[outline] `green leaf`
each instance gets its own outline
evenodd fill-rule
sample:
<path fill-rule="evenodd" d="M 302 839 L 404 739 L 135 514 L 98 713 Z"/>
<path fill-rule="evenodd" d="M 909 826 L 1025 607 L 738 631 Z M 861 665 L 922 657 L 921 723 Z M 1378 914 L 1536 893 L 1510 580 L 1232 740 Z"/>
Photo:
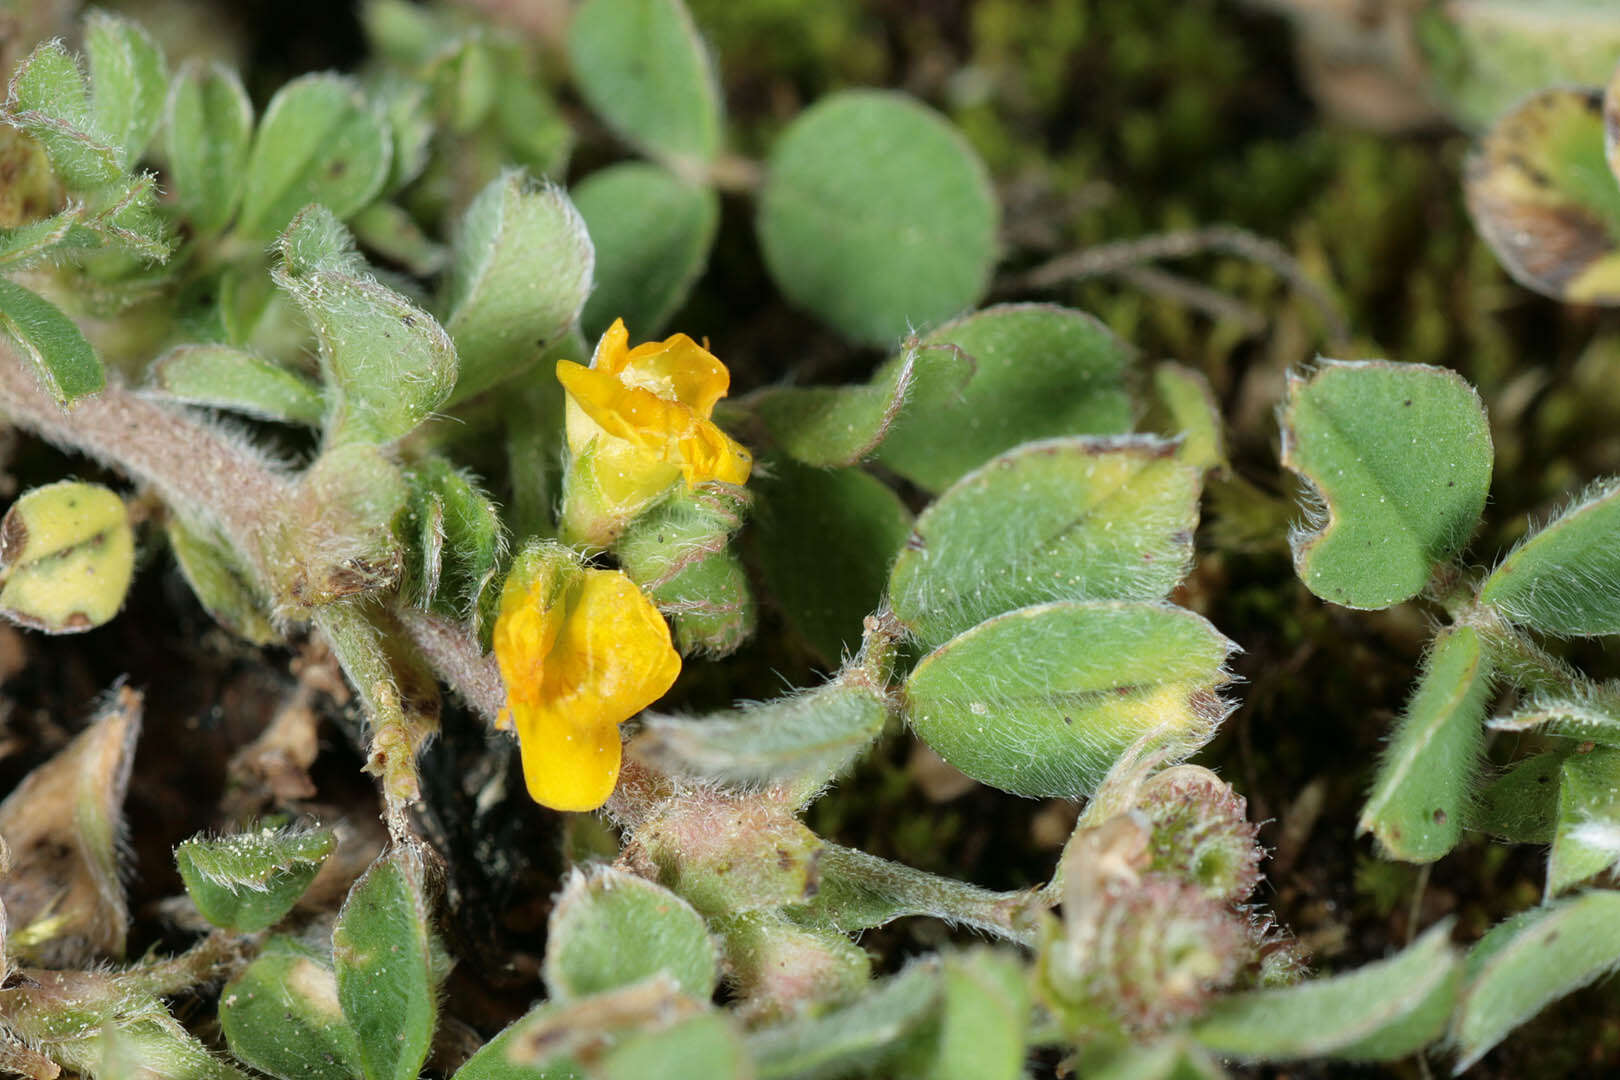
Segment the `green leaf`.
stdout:
<path fill-rule="evenodd" d="M 860 469 L 815 469 L 778 457 L 756 469 L 749 485 L 757 497 L 752 527 L 753 553 L 761 568 L 766 585 L 786 619 L 827 665 L 837 665 L 845 654 L 853 654 L 862 640 L 863 620 L 878 607 L 888 580 L 889 569 L 912 527 L 912 513 L 888 486 Z"/>
<path fill-rule="evenodd" d="M 75 205 L 53 216 L 16 227 L 0 231 L 0 268 L 8 271 L 24 269 L 41 261 L 58 246 L 68 244 L 71 238 L 76 240 L 75 227 L 79 225 L 84 211 L 84 207 Z"/>
<path fill-rule="evenodd" d="M 690 16 L 681 0 L 588 0 L 574 15 L 567 37 L 568 56 L 582 97 L 610 128 L 634 145 L 684 171 L 706 165 L 719 151 L 721 139 L 721 104 L 714 71 Z"/>
<path fill-rule="evenodd" d="M 959 389 L 973 373 L 971 359 L 950 348 L 930 348 L 909 344 L 899 363 L 886 366 L 867 385 L 834 387 L 770 387 L 751 397 L 751 403 L 773 438 L 787 455 L 808 465 L 826 467 L 851 466 L 872 455 L 895 424 L 917 379 L 927 372 Z"/>
<path fill-rule="evenodd" d="M 1485 412 L 1476 392 L 1454 371 L 1413 364 L 1329 361 L 1309 373 L 1290 373 L 1282 417 L 1283 463 L 1307 483 L 1307 525 L 1291 537 L 1297 575 L 1316 596 L 1347 607 L 1377 610 L 1416 596 L 1438 564 L 1454 556 L 1476 527 L 1491 482 L 1492 448 Z"/>
<path fill-rule="evenodd" d="M 767 267 L 788 298 L 859 342 L 887 346 L 915 326 L 933 325 L 974 305 L 985 290 L 995 258 L 998 208 L 983 164 L 954 127 L 928 108 L 901 94 L 852 89 L 828 95 L 794 121 L 772 149 L 756 225 Z"/>
<path fill-rule="evenodd" d="M 458 618 L 477 620 L 505 547 L 505 534 L 497 508 L 469 477 L 440 457 L 426 457 L 410 474 L 412 493 L 410 512 L 416 528 L 416 541 L 422 561 L 415 571 L 422 600 L 440 612 Z"/>
<path fill-rule="evenodd" d="M 652 1076 L 663 1080 L 753 1080 L 754 1071 L 736 1027 L 723 1012 L 711 1012 L 689 1018 L 662 1029 L 639 1032 L 629 1035 L 605 1054 L 593 1072 L 604 1080 L 646 1080 Z"/>
<path fill-rule="evenodd" d="M 946 955 L 943 965 L 943 997 L 938 1044 L 927 1053 L 926 1075 L 929 1080 L 1020 1080 L 1024 1075 L 1025 1037 L 1030 1009 L 1030 995 L 1024 965 L 1013 955 L 982 948 Z"/>
<path fill-rule="evenodd" d="M 573 198 L 595 248 L 596 285 L 580 317 L 586 336 L 596 339 L 619 317 L 640 336 L 651 338 L 661 331 L 682 303 L 705 268 L 719 223 L 719 198 L 711 189 L 685 182 L 658 166 L 630 161 L 592 173 L 573 190 Z"/>
<path fill-rule="evenodd" d="M 1452 1023 L 1451 1038 L 1458 1051 L 1457 1074 L 1469 1068 L 1516 1027 L 1532 1018 L 1545 1006 L 1612 971 L 1620 961 L 1620 892 L 1596 890 L 1527 912 L 1496 927 L 1473 947 L 1468 958 L 1466 983 Z"/>
<path fill-rule="evenodd" d="M 248 1065 L 280 1080 L 359 1080 L 362 1076 L 360 1039 L 344 1019 L 332 970 L 313 953 L 285 938 L 272 938 L 261 955 L 242 973 L 225 985 L 220 997 L 219 1019 L 232 1054 Z"/>
<path fill-rule="evenodd" d="M 109 135 L 122 152 L 124 166 L 131 166 L 138 160 L 162 121 L 168 82 L 167 64 L 158 45 L 138 23 L 95 9 L 85 19 L 85 46 L 89 61 L 93 111 L 96 127 Z"/>
<path fill-rule="evenodd" d="M 956 349 L 971 362 L 971 379 L 964 382 L 952 368 L 920 368 L 906 404 L 877 451 L 877 461 L 927 490 L 938 492 L 987 460 L 1026 441 L 1065 435 L 1112 435 L 1131 431 L 1135 405 L 1125 383 L 1132 360 L 1132 351 L 1091 315 L 1051 305 L 1021 304 L 991 307 L 940 328 L 923 339 L 925 345 Z M 884 374 L 905 364 L 904 353 L 889 360 Z"/>
<path fill-rule="evenodd" d="M 332 74 L 310 74 L 288 82 L 270 99 L 254 140 L 247 171 L 238 227 L 246 237 L 257 240 L 273 239 L 307 204 L 318 203 L 340 221 L 353 215 L 378 195 L 389 174 L 392 149 L 389 129 L 353 80 Z"/>
<path fill-rule="evenodd" d="M 437 989 L 443 975 L 431 935 L 420 854 L 405 846 L 395 846 L 378 858 L 352 888 L 333 928 L 333 953 L 337 993 L 345 1017 L 359 1039 L 359 1056 L 367 1080 L 416 1080 L 431 1044 L 437 1018 Z"/>
<path fill-rule="evenodd" d="M 155 361 L 150 375 L 156 388 L 186 403 L 226 409 L 269 420 L 318 427 L 326 407 L 318 387 L 303 376 L 245 350 L 222 345 L 189 345 L 173 348 Z"/>
<path fill-rule="evenodd" d="M 955 767 L 984 783 L 1021 796 L 1078 798 L 1090 795 L 1119 755 L 1139 739 L 1150 735 L 1175 752 L 1191 752 L 1210 737 L 1227 708 L 1215 692 L 1229 680 L 1223 665 L 1233 645 L 1200 616 L 1170 606 L 1132 602 L 1060 602 L 1017 610 L 980 624 L 925 657 L 911 673 L 904 690 L 909 719 L 918 736 Z"/>
<path fill-rule="evenodd" d="M 166 528 L 171 550 L 187 583 L 209 615 L 231 632 L 256 645 L 278 643 L 282 640 L 269 614 L 270 606 L 226 544 L 191 530 L 176 515 L 167 519 Z"/>
<path fill-rule="evenodd" d="M 135 559 L 134 538 L 125 502 L 114 492 L 97 484 L 63 481 L 29 490 L 11 505 L 0 525 L 0 616 L 36 630 L 54 634 L 83 632 L 109 622 L 121 608 L 132 579 Z"/>
<path fill-rule="evenodd" d="M 1484 743 L 1483 715 L 1494 672 L 1477 630 L 1466 626 L 1452 626 L 1438 634 L 1414 693 L 1383 758 L 1374 787 L 1358 823 L 1358 831 L 1373 833 L 1388 856 L 1410 862 L 1431 862 L 1449 852 L 1460 838 L 1464 811 L 1482 759 Z"/>
<path fill-rule="evenodd" d="M 727 712 L 704 717 L 646 716 L 642 732 L 630 743 L 630 753 L 664 773 L 736 786 L 768 785 L 792 782 L 794 790 L 815 791 L 849 767 L 879 737 L 890 711 L 882 693 L 858 672 L 850 672 L 820 687 L 759 704 L 747 704 Z"/>
<path fill-rule="evenodd" d="M 1173 445 L 1147 436 L 1122 439 L 1065 438 L 1027 444 L 1004 454 L 957 481 L 920 516 L 891 573 L 889 591 L 895 615 L 928 647 L 935 647 L 992 616 L 1023 607 L 1058 600 L 1156 600 L 1165 598 L 1190 568 L 1201 484 L 1200 470 L 1177 459 Z"/>
<path fill-rule="evenodd" d="M 217 926 L 242 933 L 257 933 L 280 921 L 307 889 L 336 845 L 332 830 L 265 829 L 214 839 L 193 838 L 182 843 L 174 854 L 188 893 L 204 917 Z"/>
<path fill-rule="evenodd" d="M 1577 303 L 1620 304 L 1620 182 L 1607 166 L 1601 94 L 1598 90 L 1555 89 L 1542 91 L 1499 119 L 1468 161 L 1464 177 L 1468 206 L 1478 229 L 1509 273 L 1522 285 L 1553 298 Z M 1615 48 L 1620 49 L 1620 23 L 1617 19 Z"/>
<path fill-rule="evenodd" d="M 520 171 L 511 170 L 489 184 L 468 207 L 455 240 L 444 308 L 450 313 L 446 325 L 461 355 L 462 371 L 453 398 L 460 401 L 524 370 L 573 326 L 590 288 L 594 254 L 582 218 L 560 188 L 538 185 Z"/>
<path fill-rule="evenodd" d="M 1534 694 L 1509 716 L 1492 718 L 1486 726 L 1493 731 L 1522 732 L 1539 731 L 1546 734 L 1620 748 L 1620 689 L 1611 684 L 1606 683 L 1571 689 L 1568 693 L 1555 694 L 1544 692 Z"/>
<path fill-rule="evenodd" d="M 58 402 L 67 405 L 82 396 L 100 391 L 105 385 L 105 372 L 96 351 L 75 323 L 49 301 L 7 280 L 0 279 L 0 325 L 33 362 L 47 389 Z"/>
<path fill-rule="evenodd" d="M 174 78 L 165 107 L 164 140 L 169 187 L 182 213 L 198 231 L 208 232 L 222 228 L 233 216 L 241 197 L 254 123 L 253 106 L 235 71 L 223 65 L 188 61 Z"/>
<path fill-rule="evenodd" d="M 795 817 L 791 807 L 749 796 L 713 792 L 673 801 L 637 829 L 636 841 L 658 872 L 660 881 L 708 917 L 779 908 L 784 905 L 804 902 L 818 888 L 820 860 L 826 844 Z"/>
<path fill-rule="evenodd" d="M 757 608 L 743 566 L 728 542 L 741 525 L 751 498 L 747 489 L 714 481 L 691 491 L 680 489 L 634 520 L 612 548 L 624 572 L 652 598 L 673 624 L 675 643 L 684 656 L 698 652 L 721 657 L 735 650 L 753 632 Z"/>
<path fill-rule="evenodd" d="M 282 262 L 272 271 L 276 283 L 297 302 L 315 330 L 330 404 L 324 421 L 327 446 L 351 442 L 391 443 L 409 433 L 445 401 L 456 381 L 457 353 L 450 337 L 430 315 L 365 272 L 342 227 L 325 207 L 313 206 L 298 215 L 278 242 Z"/>
<path fill-rule="evenodd" d="M 1198 1046 L 1184 1035 L 1149 1044 L 1131 1044 L 1094 1062 L 1088 1055 L 1085 1061 L 1085 1075 L 1091 1080 L 1225 1080 L 1228 1074 Z"/>
<path fill-rule="evenodd" d="M 534 1023 L 562 1010 L 560 1003 L 547 1002 L 515 1021 L 489 1041 L 457 1070 L 451 1080 L 585 1080 L 585 1074 L 573 1061 L 553 1059 L 541 1067 L 511 1060 L 511 1053 Z"/>
<path fill-rule="evenodd" d="M 905 1048 L 904 1040 L 924 1025 L 935 1013 L 941 997 L 941 972 L 937 963 L 913 963 L 898 975 L 888 978 L 861 999 L 838 1010 L 755 1031 L 747 1037 L 747 1047 L 756 1064 L 758 1080 L 816 1080 L 869 1071 Z"/>
<path fill-rule="evenodd" d="M 1620 577 L 1620 546 L 1612 541 L 1620 526 L 1620 480 L 1609 479 L 1590 486 L 1549 522 L 1514 549 L 1489 576 L 1480 590 L 1480 599 L 1512 621 L 1546 633 L 1565 635 L 1594 635 L 1620 632 Z"/>
<path fill-rule="evenodd" d="M 1369 964 L 1347 974 L 1312 980 L 1287 987 L 1234 994 L 1218 999 L 1192 1030 L 1195 1038 L 1223 1055 L 1243 1061 L 1285 1061 L 1319 1057 L 1360 1062 L 1393 1061 L 1421 1050 L 1443 1034 L 1457 992 L 1461 965 L 1449 941 L 1450 921 L 1434 927 L 1396 956 Z"/>
<path fill-rule="evenodd" d="M 1571 750 L 1561 749 L 1538 754 L 1519 762 L 1483 789 L 1476 801 L 1466 804 L 1465 823 L 1467 827 L 1507 841 L 1516 843 L 1549 844 L 1554 836 L 1561 766 Z"/>
<path fill-rule="evenodd" d="M 1174 362 L 1162 362 L 1153 369 L 1153 388 L 1158 403 L 1165 415 L 1165 434 L 1182 436 L 1176 452 L 1180 459 L 1202 470 L 1223 468 L 1226 464 L 1226 446 L 1220 410 L 1208 380 L 1202 373 Z"/>
<path fill-rule="evenodd" d="M 719 979 L 718 953 L 701 916 L 681 898 L 654 883 L 608 867 L 587 874 L 575 873 L 568 881 L 550 916 L 543 977 L 553 1000 L 571 1000 L 630 985 L 664 972 L 684 994 L 703 1001 L 711 996 Z"/>
<path fill-rule="evenodd" d="M 1417 42 L 1422 51 L 1423 67 L 1444 100 L 1468 128 L 1482 128 L 1530 94 L 1549 86 L 1602 85 L 1608 78 L 1620 53 L 1620 15 L 1607 0 L 1543 0 L 1530 6 L 1510 0 L 1451 0 L 1416 12 Z"/>
<path fill-rule="evenodd" d="M 349 223 L 361 245 L 400 266 L 416 277 L 431 277 L 436 275 L 449 259 L 448 249 L 429 238 L 409 212 L 394 203 L 377 201 L 360 210 Z"/>
<path fill-rule="evenodd" d="M 92 190 L 117 182 L 125 176 L 121 149 L 96 125 L 86 82 L 74 58 L 55 40 L 38 46 L 10 77 L 4 119 L 29 134 L 44 146 L 53 168 L 69 189 Z"/>
<path fill-rule="evenodd" d="M 1548 862 L 1546 889 L 1547 898 L 1559 895 L 1605 871 L 1620 860 L 1620 749 L 1598 748 L 1585 753 L 1575 752 L 1564 758 L 1558 790 L 1557 825 Z"/>
<path fill-rule="evenodd" d="M 902 917 L 924 916 L 971 928 L 1011 941 L 1032 945 L 1034 936 L 1019 923 L 1040 904 L 1030 891 L 999 893 L 874 856 L 860 850 L 828 843 L 821 851 L 818 867 L 820 878 L 816 894 L 806 902 L 784 910 L 799 925 L 849 934 L 882 926 Z"/>

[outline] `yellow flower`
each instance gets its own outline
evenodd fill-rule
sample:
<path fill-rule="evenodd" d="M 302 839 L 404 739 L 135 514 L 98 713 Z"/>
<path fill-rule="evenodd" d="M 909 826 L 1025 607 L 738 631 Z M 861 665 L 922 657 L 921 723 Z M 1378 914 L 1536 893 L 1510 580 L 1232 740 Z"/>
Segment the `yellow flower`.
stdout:
<path fill-rule="evenodd" d="M 586 811 L 601 807 L 616 786 L 622 759 L 618 725 L 665 694 L 682 668 L 667 625 L 648 597 L 621 572 L 582 567 L 568 550 L 548 543 L 520 557 L 505 585 L 493 637 L 494 650 L 508 694 L 501 726 L 516 727 L 527 789 L 534 801 L 557 810 Z"/>
<path fill-rule="evenodd" d="M 598 344 L 589 368 L 567 360 L 557 363 L 556 375 L 567 393 L 565 434 L 573 458 L 564 508 L 565 534 L 582 541 L 604 547 L 642 509 L 683 479 L 689 489 L 708 481 L 745 484 L 752 466 L 752 455 L 710 420 L 715 404 L 729 390 L 729 372 L 719 360 L 685 334 L 628 348 L 628 334 L 621 318 L 610 327 Z"/>

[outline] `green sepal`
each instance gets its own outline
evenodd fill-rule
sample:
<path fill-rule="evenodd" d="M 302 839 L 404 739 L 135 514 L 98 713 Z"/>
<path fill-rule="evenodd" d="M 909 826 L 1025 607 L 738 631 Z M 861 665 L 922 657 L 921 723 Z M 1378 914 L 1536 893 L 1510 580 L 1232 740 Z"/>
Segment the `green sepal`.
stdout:
<path fill-rule="evenodd" d="M 1026 444 L 994 459 L 956 482 L 920 516 L 892 569 L 888 594 L 896 616 L 925 646 L 935 647 L 993 616 L 1039 603 L 1073 600 L 1161 600 L 1169 594 L 1190 568 L 1201 486 L 1200 470 L 1177 459 L 1174 444 L 1140 436 L 1114 439 L 1066 438 Z"/>
<path fill-rule="evenodd" d="M 0 616 L 35 630 L 53 634 L 85 632 L 109 621 L 120 611 L 133 577 L 135 555 L 133 531 L 124 499 L 103 486 L 74 481 L 62 481 L 27 491 L 10 506 L 0 526 Z"/>
<path fill-rule="evenodd" d="M 710 998 L 719 979 L 718 953 L 701 916 L 680 897 L 652 882 L 608 867 L 572 875 L 553 909 L 548 926 L 544 976 L 551 999 L 565 1001 L 630 985 L 662 973 L 673 979 L 680 992 L 699 1000 Z"/>
<path fill-rule="evenodd" d="M 217 838 L 192 838 L 180 844 L 174 855 L 187 892 L 203 916 L 216 926 L 241 933 L 256 933 L 280 921 L 308 888 L 337 843 L 331 830 L 263 829 Z"/>
<path fill-rule="evenodd" d="M 333 929 L 333 961 L 337 996 L 344 1017 L 359 1039 L 359 1059 L 367 1080 L 416 1080 L 430 1048 L 438 1016 L 438 987 L 447 972 L 446 960 L 433 937 L 422 856 L 411 847 L 397 844 L 380 856 L 350 890 Z"/>
<path fill-rule="evenodd" d="M 746 573 L 730 542 L 745 517 L 752 497 L 746 488 L 713 481 L 690 491 L 683 486 L 636 519 L 612 546 L 622 570 L 648 594 L 673 623 L 675 643 L 683 655 L 701 653 L 719 657 L 734 651 L 752 633 L 756 619 L 756 606 Z"/>
<path fill-rule="evenodd" d="M 469 476 L 438 457 L 427 457 L 410 471 L 411 499 L 404 526 L 415 545 L 406 557 L 410 587 L 424 605 L 447 615 L 477 623 L 494 598 L 490 596 L 500 558 L 505 550 L 506 537 L 497 507 Z"/>

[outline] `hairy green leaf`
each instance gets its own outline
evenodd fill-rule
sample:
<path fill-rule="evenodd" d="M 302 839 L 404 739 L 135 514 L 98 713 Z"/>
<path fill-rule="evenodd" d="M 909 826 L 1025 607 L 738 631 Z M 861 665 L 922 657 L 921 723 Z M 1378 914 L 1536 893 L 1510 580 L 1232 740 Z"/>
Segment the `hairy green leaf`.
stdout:
<path fill-rule="evenodd" d="M 1611 479 L 1592 485 L 1552 520 L 1517 547 L 1498 565 L 1480 589 L 1480 599 L 1513 621 L 1541 632 L 1564 635 L 1594 635 L 1620 632 L 1620 546 L 1612 541 L 1620 526 L 1620 480 Z"/>
<path fill-rule="evenodd" d="M 51 394 L 61 403 L 68 404 L 82 396 L 100 391 L 105 386 L 105 372 L 96 351 L 75 323 L 53 304 L 34 293 L 7 280 L 0 279 L 0 325 L 29 358 Z"/>
<path fill-rule="evenodd" d="M 256 933 L 280 921 L 305 892 L 336 845 L 331 830 L 297 830 L 264 828 L 245 833 L 212 839 L 194 838 L 181 843 L 174 854 L 187 891 L 202 914 L 214 925 L 242 933 Z"/>
<path fill-rule="evenodd" d="M 579 999 L 598 992 L 628 986 L 660 973 L 670 976 L 683 993 L 698 999 L 708 999 L 719 980 L 718 953 L 701 916 L 684 900 L 653 882 L 610 868 L 572 875 L 553 909 L 548 927 L 544 975 L 552 1000 Z"/>
<path fill-rule="evenodd" d="M 314 427 L 319 425 L 326 407 L 318 388 L 303 376 L 244 349 L 221 345 L 189 345 L 173 348 L 154 362 L 151 374 L 154 385 L 172 397 L 193 404 L 226 409 L 265 419 Z"/>

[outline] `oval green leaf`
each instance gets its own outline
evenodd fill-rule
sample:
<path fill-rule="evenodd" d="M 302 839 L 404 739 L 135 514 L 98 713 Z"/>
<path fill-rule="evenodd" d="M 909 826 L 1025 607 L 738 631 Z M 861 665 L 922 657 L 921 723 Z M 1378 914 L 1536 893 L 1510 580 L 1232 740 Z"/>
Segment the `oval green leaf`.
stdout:
<path fill-rule="evenodd" d="M 929 491 L 940 491 L 989 459 L 1026 441 L 1066 435 L 1109 435 L 1130 432 L 1135 408 L 1126 382 L 1133 352 L 1091 315 L 1053 305 L 1019 304 L 991 307 L 935 330 L 923 339 L 924 345 L 951 349 L 970 362 L 966 376 L 953 367 L 920 366 L 905 403 L 877 450 L 877 461 Z M 890 359 L 878 378 L 904 365 L 905 353 Z"/>
<path fill-rule="evenodd" d="M 1312 980 L 1287 987 L 1235 994 L 1219 999 L 1192 1031 L 1198 1041 L 1227 1056 L 1245 1061 L 1284 1061 L 1323 1057 L 1362 1062 L 1391 1061 L 1416 1052 L 1442 1036 L 1457 993 L 1461 964 L 1449 941 L 1450 921 L 1434 927 L 1399 954 L 1343 975 Z"/>
<path fill-rule="evenodd" d="M 1620 860 L 1620 750 L 1602 747 L 1570 754 L 1562 763 L 1558 792 L 1557 823 L 1548 860 L 1546 894 L 1550 899 L 1604 872 Z"/>
<path fill-rule="evenodd" d="M 1620 964 L 1620 892 L 1597 890 L 1525 913 L 1496 927 L 1473 947 L 1468 958 L 1466 984 L 1453 1021 L 1451 1036 L 1460 1055 L 1454 1072 L 1463 1073 L 1512 1031 L 1550 1003 L 1603 976 Z"/>
<path fill-rule="evenodd" d="M 288 82 L 271 98 L 259 127 L 248 165 L 238 228 L 250 238 L 267 240 L 277 235 L 306 205 L 318 202 L 340 220 L 352 215 L 377 196 L 389 174 L 392 147 L 389 129 L 354 80 L 330 74 L 312 74 Z"/>
<path fill-rule="evenodd" d="M 1524 286 L 1557 299 L 1581 303 L 1620 304 L 1620 182 L 1607 165 L 1600 91 L 1556 89 L 1540 92 L 1497 121 L 1467 163 L 1464 182 L 1468 205 L 1477 227 L 1511 275 Z"/>
<path fill-rule="evenodd" d="M 691 17 L 680 0 L 590 0 L 576 11 L 566 39 L 569 56 L 581 94 L 589 105 L 617 134 L 654 156 L 688 167 L 706 165 L 718 152 L 721 140 L 721 104 L 715 75 Z"/>
<path fill-rule="evenodd" d="M 94 348 L 75 323 L 53 304 L 36 294 L 7 280 L 0 279 L 0 325 L 30 359 L 52 396 L 60 403 L 67 404 L 82 396 L 100 391 L 105 385 L 105 374 L 101 361 Z"/>
<path fill-rule="evenodd" d="M 703 1001 L 711 996 L 719 978 L 719 955 L 701 916 L 684 900 L 652 881 L 609 868 L 572 876 L 553 910 L 549 924 L 543 977 L 553 1000 L 571 1000 L 630 985 L 662 973 L 673 979 L 682 993 Z"/>
<path fill-rule="evenodd" d="M 222 345 L 191 345 L 175 347 L 154 362 L 151 377 L 157 388 L 186 403 L 226 409 L 265 419 L 314 427 L 319 425 L 326 406 L 318 388 L 307 378 L 251 352 Z"/>
<path fill-rule="evenodd" d="M 437 987 L 443 975 L 431 935 L 420 855 L 401 845 L 384 853 L 353 886 L 338 916 L 332 938 L 336 988 L 343 1015 L 359 1039 L 359 1056 L 367 1080 L 416 1080 L 430 1048 L 438 1013 Z"/>
<path fill-rule="evenodd" d="M 997 458 L 959 480 L 922 514 L 894 565 L 888 590 L 895 614 L 926 646 L 936 646 L 986 619 L 1014 609 L 1057 600 L 1162 600 L 1181 581 L 1190 565 L 1201 483 L 1201 471 L 1177 458 L 1174 445 L 1147 436 L 1125 439 L 1067 438 L 1027 444 Z"/>
<path fill-rule="evenodd" d="M 452 400 L 463 400 L 527 369 L 576 322 L 590 288 L 594 253 L 583 219 L 562 189 L 536 183 L 520 170 L 509 170 L 485 187 L 467 209 L 456 235 L 444 309 L 449 312 L 446 326 L 460 354 L 460 372 Z"/>
<path fill-rule="evenodd" d="M 85 49 L 88 56 L 94 117 L 97 128 L 110 136 L 121 151 L 126 168 L 134 167 L 162 119 L 164 101 L 168 85 L 168 70 L 161 48 L 142 27 L 124 18 L 94 9 L 85 19 Z"/>
<path fill-rule="evenodd" d="M 280 1080 L 359 1080 L 362 1076 L 359 1038 L 343 1017 L 332 970 L 309 950 L 285 938 L 272 938 L 259 958 L 225 986 L 220 996 L 219 1019 L 232 1055 L 256 1069 Z"/>
<path fill-rule="evenodd" d="M 1547 633 L 1565 635 L 1600 635 L 1620 632 L 1620 546 L 1613 541 L 1620 529 L 1620 479 L 1610 479 L 1593 485 L 1544 527 L 1529 537 L 1500 563 L 1481 588 L 1480 599 L 1514 622 Z"/>
<path fill-rule="evenodd" d="M 1475 391 L 1455 372 L 1426 365 L 1329 361 L 1310 373 L 1290 373 L 1282 418 L 1282 462 L 1308 483 L 1307 524 L 1291 537 L 1297 575 L 1316 596 L 1346 607 L 1377 610 L 1416 596 L 1428 581 L 1435 565 L 1455 555 L 1474 530 L 1485 502 L 1491 477 L 1492 445 L 1484 409 Z"/>
<path fill-rule="evenodd" d="M 1475 628 L 1454 625 L 1439 634 L 1425 663 L 1422 676 L 1382 760 L 1371 796 L 1361 814 L 1358 830 L 1373 833 L 1388 856 L 1411 862 L 1430 862 L 1451 851 L 1460 836 L 1465 808 L 1474 788 L 1484 746 L 1483 715 L 1492 680 L 1492 665 Z"/>
<path fill-rule="evenodd" d="M 581 329 L 590 338 L 597 338 L 619 317 L 641 336 L 652 338 L 667 324 L 705 268 L 719 222 L 719 199 L 711 189 L 686 183 L 659 166 L 635 162 L 616 165 L 593 173 L 574 189 L 573 196 L 595 248 L 596 285 L 581 315 Z"/>
<path fill-rule="evenodd" d="M 878 607 L 888 580 L 889 569 L 912 527 L 912 514 L 889 487 L 861 469 L 815 469 L 780 458 L 757 470 L 750 484 L 758 496 L 751 533 L 765 583 L 790 625 L 808 642 L 824 663 L 836 666 L 846 654 L 853 655 L 862 640 L 864 619 Z"/>
<path fill-rule="evenodd" d="M 240 200 L 246 170 L 254 119 L 252 104 L 236 73 L 223 65 L 191 62 L 184 65 L 172 83 L 165 109 L 165 144 L 170 190 L 182 212 L 199 232 L 219 229 L 229 221 Z"/>
<path fill-rule="evenodd" d="M 768 269 L 788 297 L 857 341 L 886 346 L 916 326 L 935 324 L 972 306 L 984 292 L 995 257 L 998 208 L 982 162 L 950 123 L 912 99 L 893 93 L 857 89 L 828 95 L 794 121 L 772 151 L 756 224 Z"/>
<path fill-rule="evenodd" d="M 1172 750 L 1190 752 L 1208 739 L 1228 708 L 1216 693 L 1229 679 L 1223 664 L 1234 646 L 1204 619 L 1188 611 L 1160 604 L 1124 602 L 1060 602 L 1014 611 L 978 625 L 922 659 L 903 689 L 909 720 L 919 737 L 955 767 L 983 783 L 1023 796 L 1081 798 L 1090 795 L 1119 755 L 1142 737 L 1156 737 Z"/>
<path fill-rule="evenodd" d="M 256 933 L 278 922 L 302 896 L 336 845 L 331 830 L 280 830 L 267 828 L 217 839 L 194 838 L 181 843 L 174 856 L 189 895 L 204 917 L 216 926 L 242 933 Z"/>

